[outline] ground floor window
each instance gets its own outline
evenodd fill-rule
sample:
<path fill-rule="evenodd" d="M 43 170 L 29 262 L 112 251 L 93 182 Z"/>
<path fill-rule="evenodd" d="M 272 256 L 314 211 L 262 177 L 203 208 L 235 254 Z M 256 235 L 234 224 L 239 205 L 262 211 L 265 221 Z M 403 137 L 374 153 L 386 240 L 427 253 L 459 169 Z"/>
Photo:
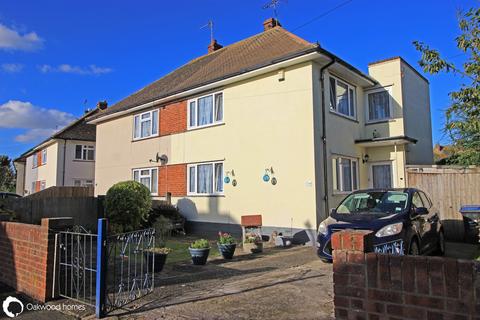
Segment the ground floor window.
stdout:
<path fill-rule="evenodd" d="M 355 158 L 337 156 L 333 158 L 333 186 L 334 192 L 350 192 L 358 189 L 358 160 Z"/>
<path fill-rule="evenodd" d="M 372 164 L 371 166 L 372 184 L 373 188 L 375 188 L 384 189 L 393 187 L 392 180 L 392 167 L 391 163 L 380 163 L 378 164 Z"/>
<path fill-rule="evenodd" d="M 216 195 L 223 194 L 223 162 L 212 162 L 208 163 L 201 163 L 188 165 L 188 195 Z"/>
<path fill-rule="evenodd" d="M 93 180 L 85 179 L 74 179 L 74 186 L 85 187 L 93 186 L 94 185 L 94 181 Z"/>
<path fill-rule="evenodd" d="M 141 169 L 134 169 L 133 172 L 133 180 L 141 183 L 147 187 L 150 191 L 152 195 L 157 195 L 158 193 L 158 168 L 143 168 Z"/>

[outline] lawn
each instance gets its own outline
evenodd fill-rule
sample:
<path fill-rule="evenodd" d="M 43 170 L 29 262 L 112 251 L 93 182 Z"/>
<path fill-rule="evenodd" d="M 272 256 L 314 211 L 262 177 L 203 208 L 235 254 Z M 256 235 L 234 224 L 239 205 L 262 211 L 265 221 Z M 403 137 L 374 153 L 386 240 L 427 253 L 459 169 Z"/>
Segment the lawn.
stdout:
<path fill-rule="evenodd" d="M 186 237 L 184 238 L 171 238 L 167 240 L 165 246 L 172 249 L 172 252 L 168 256 L 166 264 L 172 264 L 190 261 L 191 259 L 188 249 L 190 245 L 190 243 L 198 239 L 191 237 Z M 209 258 L 216 257 L 220 256 L 216 242 L 209 240 L 210 246 L 211 247 L 210 251 Z"/>

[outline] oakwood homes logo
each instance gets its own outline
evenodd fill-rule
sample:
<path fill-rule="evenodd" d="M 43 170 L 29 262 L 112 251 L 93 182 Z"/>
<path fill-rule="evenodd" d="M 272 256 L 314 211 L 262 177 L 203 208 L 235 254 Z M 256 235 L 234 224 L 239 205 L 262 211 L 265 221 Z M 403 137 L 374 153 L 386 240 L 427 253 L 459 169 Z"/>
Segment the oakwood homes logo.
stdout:
<path fill-rule="evenodd" d="M 31 311 L 85 311 L 87 306 L 80 304 L 45 304 L 27 303 L 24 307 L 24 305 L 19 299 L 15 297 L 9 296 L 3 302 L 2 307 L 5 314 L 10 318 L 14 318 L 20 315 L 24 310 Z"/>

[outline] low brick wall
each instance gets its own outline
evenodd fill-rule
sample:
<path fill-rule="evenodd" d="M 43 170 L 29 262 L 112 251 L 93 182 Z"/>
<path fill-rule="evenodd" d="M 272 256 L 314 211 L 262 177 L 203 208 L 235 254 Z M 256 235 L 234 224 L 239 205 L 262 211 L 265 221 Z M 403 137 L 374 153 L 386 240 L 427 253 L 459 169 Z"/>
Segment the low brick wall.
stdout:
<path fill-rule="evenodd" d="M 0 282 L 1 282 L 39 301 L 44 302 L 50 299 L 52 295 L 53 273 L 55 241 L 55 235 L 53 229 L 57 228 L 62 225 L 71 224 L 72 219 L 52 218 L 41 219 L 41 225 L 37 225 L 9 222 L 0 222 Z"/>
<path fill-rule="evenodd" d="M 337 319 L 480 319 L 480 262 L 438 257 L 408 256 L 400 256 L 366 253 L 370 247 L 371 232 L 346 230 L 334 234 L 332 238 L 334 282 L 334 295 L 335 315 Z"/>

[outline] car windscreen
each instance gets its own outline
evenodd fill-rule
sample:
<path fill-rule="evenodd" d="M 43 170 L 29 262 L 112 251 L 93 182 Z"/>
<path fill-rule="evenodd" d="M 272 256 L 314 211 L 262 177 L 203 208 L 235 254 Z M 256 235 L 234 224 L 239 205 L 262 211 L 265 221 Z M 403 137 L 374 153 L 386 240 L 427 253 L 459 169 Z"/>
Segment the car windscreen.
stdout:
<path fill-rule="evenodd" d="M 408 197 L 408 194 L 400 191 L 372 191 L 370 192 L 361 192 L 352 194 L 345 198 L 337 208 L 336 213 L 343 214 L 394 214 L 399 213 L 406 209 Z"/>

